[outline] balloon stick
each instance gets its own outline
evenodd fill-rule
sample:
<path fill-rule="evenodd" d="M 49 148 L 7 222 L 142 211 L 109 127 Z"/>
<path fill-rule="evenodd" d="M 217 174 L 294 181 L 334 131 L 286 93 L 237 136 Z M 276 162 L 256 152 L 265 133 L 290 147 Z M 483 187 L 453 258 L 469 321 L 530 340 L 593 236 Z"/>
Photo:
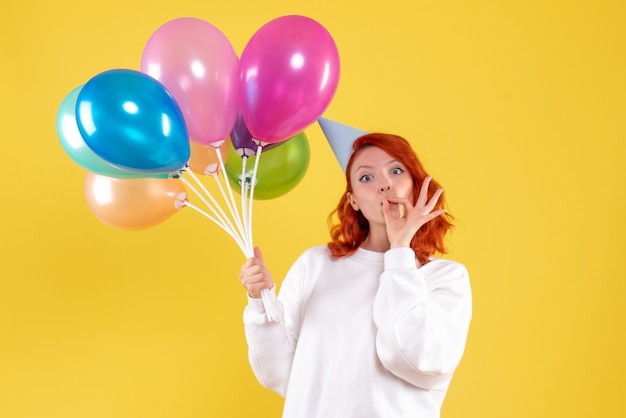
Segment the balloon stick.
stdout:
<path fill-rule="evenodd" d="M 235 241 L 244 254 L 246 254 L 246 249 L 241 239 L 237 236 L 227 227 L 209 214 L 188 201 L 182 202 L 182 204 L 191 208 L 202 214 L 215 223 L 219 226 L 231 236 Z"/>
<path fill-rule="evenodd" d="M 241 182 L 241 210 L 244 227 L 244 231 L 248 231 L 249 229 L 247 210 L 247 198 L 249 194 L 249 184 L 248 179 L 246 175 L 247 155 L 244 153 L 242 156 L 242 168 L 240 180 Z M 250 249 L 251 256 L 253 256 L 253 247 L 247 239 L 248 233 L 246 232 L 244 239 L 246 239 L 247 244 Z"/>
<path fill-rule="evenodd" d="M 248 220 L 247 224 L 249 228 L 247 238 L 250 246 L 252 249 L 252 241 L 253 243 L 252 234 L 252 222 L 253 204 L 254 192 L 257 180 L 256 176 L 258 171 L 258 166 L 260 159 L 262 151 L 262 146 L 258 145 L 256 153 L 256 157 L 251 179 L 250 186 L 249 207 L 248 212 Z"/>
<path fill-rule="evenodd" d="M 249 208 L 248 211 L 248 220 L 247 224 L 248 228 L 247 232 L 248 232 L 247 238 L 250 248 L 253 248 L 252 227 L 253 200 L 255 187 L 257 179 L 256 178 L 260 158 L 262 150 L 262 146 L 258 145 L 257 150 L 254 167 L 250 184 Z M 276 303 L 276 296 L 268 289 L 261 289 L 261 295 L 268 320 L 276 322 L 279 320 Z M 243 187 L 242 192 L 243 194 Z"/>
<path fill-rule="evenodd" d="M 224 230 L 228 228 L 231 232 L 231 234 L 235 234 L 236 232 L 234 227 L 229 219 L 213 196 L 199 180 L 191 170 L 185 170 L 200 187 L 204 193 L 203 196 L 182 174 L 180 177 L 181 181 L 191 189 L 203 202 L 211 211 L 218 220 L 219 218 L 219 222 Z M 205 196 L 209 198 L 214 205 L 210 204 L 205 198 Z M 241 237 L 243 237 L 241 230 L 239 232 Z"/>
<path fill-rule="evenodd" d="M 217 174 L 214 174 L 213 176 L 218 186 L 226 204 L 235 222 L 243 240 L 246 242 L 246 248 L 249 250 L 243 253 L 248 257 L 250 257 L 253 249 L 247 245 L 247 241 L 245 240 L 246 232 L 242 224 L 237 208 L 232 190 L 229 183 L 225 165 L 221 153 L 220 148 L 216 148 L 216 152 L 220 166 L 220 172 L 222 172 L 224 177 L 224 182 L 228 191 L 228 198 L 227 196 Z"/>

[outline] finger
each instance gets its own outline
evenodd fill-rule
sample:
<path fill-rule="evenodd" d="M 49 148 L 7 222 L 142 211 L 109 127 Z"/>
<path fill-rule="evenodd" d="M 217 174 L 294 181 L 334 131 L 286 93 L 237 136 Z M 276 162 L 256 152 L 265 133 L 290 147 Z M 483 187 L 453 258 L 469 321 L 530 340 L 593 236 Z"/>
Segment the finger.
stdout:
<path fill-rule="evenodd" d="M 384 198 L 390 203 L 401 204 L 406 206 L 410 206 L 411 203 L 409 199 L 408 198 L 398 197 L 392 197 L 391 196 Z"/>
<path fill-rule="evenodd" d="M 386 221 L 392 219 L 394 220 L 405 219 L 408 210 L 406 205 L 410 205 L 409 201 L 404 199 L 386 199 L 384 205 L 383 210 L 383 214 Z"/>
<path fill-rule="evenodd" d="M 383 198 L 381 204 L 382 202 L 382 206 L 383 216 L 385 220 L 389 219 L 393 216 L 391 214 L 389 198 Z"/>
<path fill-rule="evenodd" d="M 421 207 L 425 206 L 428 198 L 428 193 L 429 185 L 433 177 L 429 176 L 424 179 L 424 180 L 422 184 L 416 205 Z"/>
<path fill-rule="evenodd" d="M 254 249 L 254 256 L 262 260 L 263 260 L 263 256 L 261 251 L 260 248 L 255 246 Z"/>
<path fill-rule="evenodd" d="M 429 212 L 433 210 L 438 202 L 443 192 L 443 188 L 439 188 L 433 195 L 432 197 L 426 206 L 425 209 Z"/>
<path fill-rule="evenodd" d="M 254 259 L 252 258 L 250 258 L 246 260 L 242 266 L 241 265 L 240 271 L 243 272 L 247 270 L 253 265 L 254 261 Z"/>
<path fill-rule="evenodd" d="M 266 282 L 266 275 L 260 272 L 259 273 L 255 273 L 251 274 L 250 273 L 246 274 L 240 276 L 240 280 L 244 287 L 252 286 L 260 284 Z"/>
<path fill-rule="evenodd" d="M 441 210 L 434 211 L 426 215 L 426 222 L 428 222 L 438 217 L 447 211 L 444 209 L 439 209 Z"/>
<path fill-rule="evenodd" d="M 247 269 L 242 271 L 239 276 L 241 283 L 252 283 L 262 281 L 266 279 L 269 275 L 266 269 L 262 266 L 255 265 Z"/>
<path fill-rule="evenodd" d="M 397 209 L 398 218 L 404 218 L 408 212 L 413 208 L 411 201 L 409 199 L 400 197 L 388 197 L 387 200 L 391 205 L 390 206 L 391 211 L 389 212 L 392 214 L 394 213 L 394 209 Z"/>
<path fill-rule="evenodd" d="M 403 204 L 398 204 L 398 210 L 399 218 L 405 218 L 407 211 L 407 209 L 405 205 Z"/>
<path fill-rule="evenodd" d="M 258 262 L 254 262 L 247 270 L 247 272 L 252 275 L 262 273 L 264 270 L 265 272 L 265 267 L 262 263 Z"/>

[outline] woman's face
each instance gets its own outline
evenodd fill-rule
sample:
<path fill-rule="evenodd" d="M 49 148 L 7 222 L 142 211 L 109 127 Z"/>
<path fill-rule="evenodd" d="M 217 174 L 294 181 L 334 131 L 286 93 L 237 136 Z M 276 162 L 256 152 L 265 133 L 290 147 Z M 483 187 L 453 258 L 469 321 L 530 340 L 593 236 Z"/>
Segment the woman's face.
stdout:
<path fill-rule="evenodd" d="M 351 184 L 352 192 L 347 195 L 354 210 L 360 210 L 365 218 L 371 223 L 385 223 L 382 211 L 382 200 L 386 197 L 393 197 L 408 198 L 413 204 L 413 181 L 411 175 L 403 164 L 378 147 L 372 146 L 360 150 L 354 159 L 351 168 Z M 392 205 L 392 216 L 397 217 L 403 216 L 403 208 L 398 205 Z"/>

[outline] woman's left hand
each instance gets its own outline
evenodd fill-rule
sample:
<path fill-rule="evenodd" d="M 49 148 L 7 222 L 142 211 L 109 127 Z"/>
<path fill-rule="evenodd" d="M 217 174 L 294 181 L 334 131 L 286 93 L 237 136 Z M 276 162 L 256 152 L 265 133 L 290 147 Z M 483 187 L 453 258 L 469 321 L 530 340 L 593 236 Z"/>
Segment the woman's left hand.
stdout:
<path fill-rule="evenodd" d="M 383 198 L 383 212 L 385 220 L 387 232 L 391 248 L 402 247 L 409 247 L 412 239 L 416 232 L 426 223 L 446 212 L 445 209 L 434 210 L 435 207 L 443 191 L 440 187 L 429 200 L 428 197 L 428 189 L 432 177 L 428 176 L 423 182 L 415 205 L 407 198 L 389 197 Z"/>

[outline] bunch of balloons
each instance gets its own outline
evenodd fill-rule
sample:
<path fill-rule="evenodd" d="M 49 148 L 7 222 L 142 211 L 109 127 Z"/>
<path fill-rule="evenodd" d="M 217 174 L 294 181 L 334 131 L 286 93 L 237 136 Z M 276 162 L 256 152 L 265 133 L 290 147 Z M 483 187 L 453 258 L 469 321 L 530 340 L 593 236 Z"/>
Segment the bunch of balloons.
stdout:
<path fill-rule="evenodd" d="M 220 226 L 235 240 L 246 256 L 252 256 L 252 202 L 254 198 L 271 199 L 290 191 L 303 177 L 310 161 L 308 141 L 303 131 L 321 116 L 332 100 L 339 81 L 339 53 L 330 33 L 314 19 L 297 15 L 287 15 L 269 21 L 254 34 L 239 57 L 225 35 L 213 25 L 200 19 L 188 17 L 167 21 L 151 35 L 142 52 L 140 70 L 113 69 L 101 73 L 69 92 L 60 105 L 57 115 L 57 132 L 64 150 L 74 161 L 87 170 L 84 192 L 90 209 L 98 219 L 111 226 L 123 229 L 141 229 L 159 224 L 185 206 L 193 208 Z M 219 204 L 195 174 L 216 178 L 226 207 Z M 208 207 L 210 214 L 190 201 L 189 189 Z M 232 193 L 234 187 L 241 195 L 241 205 L 237 204 Z"/>

